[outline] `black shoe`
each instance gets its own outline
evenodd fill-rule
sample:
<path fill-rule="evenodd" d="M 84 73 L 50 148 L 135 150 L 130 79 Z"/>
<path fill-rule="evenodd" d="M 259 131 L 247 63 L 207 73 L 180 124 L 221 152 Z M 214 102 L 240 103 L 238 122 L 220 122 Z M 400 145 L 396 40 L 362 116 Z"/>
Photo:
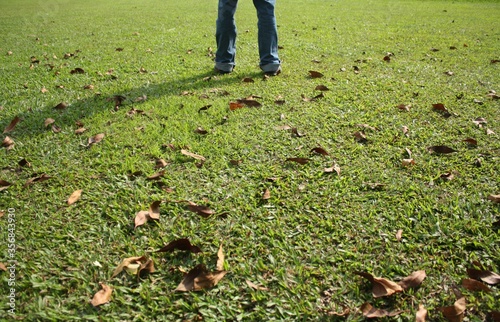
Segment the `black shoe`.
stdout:
<path fill-rule="evenodd" d="M 219 69 L 216 67 L 214 67 L 214 71 L 219 74 L 228 74 L 232 72 L 232 70 L 228 71 L 223 70 Z"/>
<path fill-rule="evenodd" d="M 281 67 L 279 67 L 276 71 L 271 71 L 265 72 L 263 73 L 267 76 L 276 76 L 280 74 L 281 72 Z"/>

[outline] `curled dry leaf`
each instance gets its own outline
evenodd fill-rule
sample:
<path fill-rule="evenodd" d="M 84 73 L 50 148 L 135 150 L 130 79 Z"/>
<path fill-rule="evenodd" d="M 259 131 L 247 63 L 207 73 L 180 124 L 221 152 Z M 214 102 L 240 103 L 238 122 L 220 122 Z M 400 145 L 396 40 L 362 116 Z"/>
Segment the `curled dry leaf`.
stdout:
<path fill-rule="evenodd" d="M 453 306 L 443 307 L 438 308 L 438 310 L 442 312 L 443 315 L 448 321 L 453 322 L 460 322 L 463 320 L 464 314 L 466 307 L 466 301 L 464 297 L 461 297 L 455 302 Z"/>
<path fill-rule="evenodd" d="M 476 140 L 472 138 L 467 138 L 461 141 L 468 143 L 466 144 L 468 144 L 472 146 L 477 146 L 478 143 L 477 140 Z"/>
<path fill-rule="evenodd" d="M 193 132 L 203 135 L 209 134 L 207 133 L 209 132 L 201 127 L 197 127 L 195 131 Z"/>
<path fill-rule="evenodd" d="M 414 288 L 419 287 L 422 283 L 426 276 L 426 274 L 424 270 L 420 270 L 414 272 L 399 282 L 397 283 L 404 289 L 402 290 L 406 290 L 409 288 Z"/>
<path fill-rule="evenodd" d="M 163 168 L 167 166 L 168 164 L 165 160 L 161 159 L 157 159 L 155 163 L 155 169 Z"/>
<path fill-rule="evenodd" d="M 303 101 L 306 102 L 313 102 L 325 97 L 323 93 L 321 93 L 311 98 L 309 98 L 302 94 L 301 96 Z"/>
<path fill-rule="evenodd" d="M 398 107 L 397 108 L 404 111 L 410 111 L 411 105 L 409 104 L 400 104 L 396 106 Z"/>
<path fill-rule="evenodd" d="M 323 74 L 317 71 L 310 70 L 309 73 L 310 77 L 313 78 L 320 78 L 324 76 Z"/>
<path fill-rule="evenodd" d="M 199 160 L 203 161 L 207 160 L 203 156 L 192 153 L 184 149 L 181 149 L 181 154 L 182 154 L 189 157 Z"/>
<path fill-rule="evenodd" d="M 402 239 L 402 237 L 403 231 L 404 230 L 400 229 L 396 232 L 396 239 L 399 243 Z"/>
<path fill-rule="evenodd" d="M 416 314 L 416 322 L 425 322 L 426 320 L 428 311 L 425 308 L 422 304 L 419 304 L 419 308 Z"/>
<path fill-rule="evenodd" d="M 205 218 L 207 218 L 215 213 L 214 211 L 209 208 L 205 206 L 199 205 L 193 204 L 195 203 L 191 203 L 187 205 L 188 210 L 192 211 Z"/>
<path fill-rule="evenodd" d="M 216 270 L 218 271 L 222 271 L 224 270 L 224 266 L 225 256 L 223 250 L 222 244 L 221 242 L 219 249 L 218 249 L 216 266 Z"/>
<path fill-rule="evenodd" d="M 479 117 L 474 120 L 473 119 L 473 123 L 477 125 L 478 127 L 482 127 L 482 125 L 487 124 L 487 123 L 486 119 L 482 117 Z"/>
<path fill-rule="evenodd" d="M 263 105 L 254 99 L 256 98 L 250 97 L 250 98 L 240 99 L 237 100 L 238 103 L 243 104 L 246 106 L 251 107 L 260 107 Z"/>
<path fill-rule="evenodd" d="M 265 287 L 261 286 L 258 285 L 248 280 L 246 280 L 246 284 L 251 288 L 257 290 L 264 291 L 268 291 L 269 289 Z"/>
<path fill-rule="evenodd" d="M 486 283 L 491 285 L 495 285 L 500 283 L 500 275 L 494 272 L 487 270 L 468 268 L 467 273 L 469 277 L 478 280 L 480 280 Z"/>
<path fill-rule="evenodd" d="M 138 269 L 137 274 L 137 278 L 143 278 L 146 274 L 150 274 L 155 272 L 154 262 L 152 259 L 148 259 L 142 263 Z"/>
<path fill-rule="evenodd" d="M 160 214 L 160 207 L 159 207 L 162 202 L 163 201 L 155 201 L 150 205 L 149 212 L 149 218 L 155 220 L 159 220 Z"/>
<path fill-rule="evenodd" d="M 341 171 L 341 169 L 339 165 L 335 163 L 332 167 L 326 168 L 324 168 L 324 172 L 326 173 L 330 173 L 335 172 L 338 174 L 336 175 L 340 175 Z"/>
<path fill-rule="evenodd" d="M 67 204 L 70 205 L 74 204 L 75 202 L 79 200 L 83 191 L 83 190 L 80 189 L 73 192 L 67 200 Z"/>
<path fill-rule="evenodd" d="M 11 150 L 14 146 L 15 143 L 14 142 L 9 136 L 6 136 L 2 142 L 2 147 L 4 147 L 8 150 Z"/>
<path fill-rule="evenodd" d="M 66 103 L 62 102 L 60 103 L 54 107 L 54 109 L 61 110 L 65 109 L 69 106 Z"/>
<path fill-rule="evenodd" d="M 140 211 L 136 213 L 136 214 L 134 222 L 135 222 L 135 227 L 133 228 L 136 228 L 145 224 L 148 220 L 149 215 L 149 211 Z"/>
<path fill-rule="evenodd" d="M 323 155 L 324 156 L 328 156 L 329 154 L 326 150 L 321 147 L 316 147 L 312 149 L 311 152 Z"/>
<path fill-rule="evenodd" d="M 371 282 L 373 287 L 372 292 L 373 296 L 376 298 L 385 296 L 389 296 L 395 293 L 403 291 L 403 287 L 397 283 L 383 278 L 374 277 L 373 275 L 365 272 L 356 272 L 354 273 L 367 279 Z"/>
<path fill-rule="evenodd" d="M 24 158 L 22 159 L 18 162 L 18 164 L 19 166 L 24 167 L 31 167 L 31 163 L 29 162 Z"/>
<path fill-rule="evenodd" d="M 293 127 L 295 128 L 293 128 L 290 130 L 292 134 L 292 136 L 297 137 L 302 137 L 306 136 L 306 134 L 299 132 L 297 128 Z"/>
<path fill-rule="evenodd" d="M 100 285 L 102 289 L 96 293 L 91 301 L 91 304 L 95 307 L 109 302 L 111 298 L 112 292 L 112 288 L 104 283 L 100 283 Z"/>
<path fill-rule="evenodd" d="M 39 177 L 37 177 L 29 179 L 25 184 L 24 187 L 26 187 L 37 182 L 42 182 L 50 179 L 51 177 L 45 174 L 43 174 Z"/>
<path fill-rule="evenodd" d="M 84 127 L 82 127 L 77 129 L 73 132 L 77 135 L 80 135 L 84 133 L 86 130 Z"/>
<path fill-rule="evenodd" d="M 6 264 L 0 263 L 0 270 L 5 271 L 7 271 L 7 267 L 4 265 Z"/>
<path fill-rule="evenodd" d="M 287 158 L 286 161 L 294 162 L 298 163 L 302 165 L 307 164 L 310 160 L 311 162 L 311 159 L 305 158 Z"/>
<path fill-rule="evenodd" d="M 199 264 L 187 273 L 184 278 L 174 291 L 184 292 L 189 291 L 198 291 L 209 288 L 214 287 L 224 276 L 228 272 L 222 271 L 209 272 L 203 264 Z"/>
<path fill-rule="evenodd" d="M 55 120 L 51 118 L 47 118 L 44 122 L 44 126 L 47 127 L 47 126 L 52 124 L 55 123 Z"/>
<path fill-rule="evenodd" d="M 447 154 L 455 152 L 459 152 L 447 146 L 441 145 L 438 146 L 431 146 L 426 149 L 431 153 L 443 154 Z"/>
<path fill-rule="evenodd" d="M 254 83 L 254 79 L 250 77 L 246 77 L 242 79 L 242 82 L 247 83 Z"/>
<path fill-rule="evenodd" d="M 237 102 L 230 102 L 229 105 L 230 110 L 232 111 L 234 110 L 243 108 L 245 105 L 243 103 Z"/>
<path fill-rule="evenodd" d="M 0 191 L 6 190 L 8 188 L 12 185 L 11 183 L 4 180 L 0 179 Z"/>
<path fill-rule="evenodd" d="M 359 131 L 358 131 L 354 133 L 353 134 L 353 135 L 358 142 L 366 142 L 367 140 L 366 136 L 363 132 Z"/>
<path fill-rule="evenodd" d="M 265 189 L 265 190 L 262 195 L 262 200 L 266 200 L 270 199 L 271 196 L 270 191 L 269 189 Z"/>
<path fill-rule="evenodd" d="M 70 71 L 71 74 L 83 74 L 86 72 L 81 68 L 78 67 Z"/>
<path fill-rule="evenodd" d="M 161 171 L 159 172 L 158 172 L 146 178 L 146 180 L 158 180 L 160 179 L 164 176 L 165 172 L 166 171 Z"/>
<path fill-rule="evenodd" d="M 323 85 L 317 85 L 315 88 L 315 90 L 324 91 L 329 91 L 329 88 L 327 86 Z"/>
<path fill-rule="evenodd" d="M 398 315 L 403 312 L 401 311 L 395 311 L 391 312 L 383 309 L 377 309 L 375 308 L 370 304 L 366 302 L 362 305 L 360 309 L 362 312 L 364 317 L 369 318 L 370 318 L 393 317 Z"/>
<path fill-rule="evenodd" d="M 13 131 L 16 126 L 21 119 L 17 116 L 9 123 L 9 125 L 4 129 L 3 133 L 7 133 Z"/>
<path fill-rule="evenodd" d="M 495 203 L 500 203 L 500 194 L 496 195 L 492 195 L 494 194 L 488 196 L 488 200 L 489 200 Z"/>
<path fill-rule="evenodd" d="M 56 124 L 52 124 L 52 127 L 51 128 L 54 133 L 58 133 L 61 132 L 62 129 L 58 126 Z"/>
<path fill-rule="evenodd" d="M 202 106 L 198 111 L 199 114 L 200 112 L 208 110 L 211 106 L 212 108 L 212 105 L 210 104 L 208 105 Z"/>
<path fill-rule="evenodd" d="M 129 268 L 129 266 L 137 264 L 145 263 L 148 259 L 144 256 L 139 256 L 141 257 L 130 257 L 123 260 L 122 261 L 115 269 L 112 274 L 111 278 L 113 278 L 119 274 L 125 269 L 125 270 Z M 138 268 L 139 267 L 135 266 L 133 268 L 134 270 Z"/>
<path fill-rule="evenodd" d="M 194 253 L 200 253 L 201 249 L 197 246 L 191 244 L 189 240 L 190 239 L 184 238 L 176 240 L 175 240 L 158 250 L 155 252 L 174 252 L 172 251 L 177 250 L 188 251 Z"/>
<path fill-rule="evenodd" d="M 411 159 L 412 158 L 408 159 L 403 159 L 402 162 L 402 166 L 406 166 L 405 167 L 407 166 L 414 165 L 416 164 L 414 160 L 415 159 Z"/>
<path fill-rule="evenodd" d="M 101 133 L 89 138 L 88 141 L 88 146 L 90 146 L 94 144 L 96 144 L 102 141 L 105 136 L 105 134 L 103 133 Z"/>
<path fill-rule="evenodd" d="M 474 279 L 463 279 L 462 282 L 462 286 L 468 290 L 473 291 L 480 291 L 491 292 L 491 289 L 486 285 Z"/>

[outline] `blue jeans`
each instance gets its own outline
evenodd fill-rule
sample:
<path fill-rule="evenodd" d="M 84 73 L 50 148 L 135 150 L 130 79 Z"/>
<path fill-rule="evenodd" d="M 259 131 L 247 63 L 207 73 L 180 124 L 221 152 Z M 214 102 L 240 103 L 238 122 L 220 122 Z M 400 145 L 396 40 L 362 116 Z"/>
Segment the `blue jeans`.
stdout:
<path fill-rule="evenodd" d="M 280 61 L 278 55 L 278 41 L 276 20 L 274 10 L 276 0 L 252 0 L 257 11 L 258 23 L 258 39 L 260 62 L 261 69 L 265 72 L 276 72 L 280 67 Z M 237 31 L 234 16 L 236 11 L 238 0 L 219 0 L 218 9 L 218 18 L 216 22 L 216 34 L 217 50 L 215 60 L 215 67 L 222 71 L 231 72 L 235 65 L 236 41 Z"/>

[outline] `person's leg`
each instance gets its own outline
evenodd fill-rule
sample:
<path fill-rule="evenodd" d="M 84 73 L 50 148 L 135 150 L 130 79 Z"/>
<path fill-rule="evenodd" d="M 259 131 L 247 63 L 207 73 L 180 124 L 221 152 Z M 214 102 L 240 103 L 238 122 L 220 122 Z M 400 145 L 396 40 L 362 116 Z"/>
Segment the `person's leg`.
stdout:
<path fill-rule="evenodd" d="M 217 48 L 215 60 L 215 68 L 222 72 L 231 72 L 234 67 L 235 63 L 236 45 L 235 47 L 237 31 L 234 16 L 236 9 L 238 0 L 219 0 L 218 9 L 218 17 L 216 23 L 216 38 Z"/>
<path fill-rule="evenodd" d="M 257 11 L 258 21 L 258 40 L 260 60 L 260 66 L 263 71 L 267 73 L 274 73 L 278 71 L 281 63 L 278 54 L 278 43 L 277 26 L 274 9 L 276 0 L 252 0 Z"/>

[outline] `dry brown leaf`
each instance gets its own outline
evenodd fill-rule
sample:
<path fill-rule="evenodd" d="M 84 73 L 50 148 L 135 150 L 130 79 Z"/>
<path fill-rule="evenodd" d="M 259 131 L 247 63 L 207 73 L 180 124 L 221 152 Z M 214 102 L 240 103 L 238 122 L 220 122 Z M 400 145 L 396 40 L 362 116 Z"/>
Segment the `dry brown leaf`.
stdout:
<path fill-rule="evenodd" d="M 203 156 L 192 153 L 184 149 L 181 149 L 181 154 L 185 155 L 198 160 L 204 161 L 207 160 Z"/>
<path fill-rule="evenodd" d="M 406 111 L 410 111 L 411 105 L 409 104 L 400 104 L 396 106 L 398 109 Z"/>
<path fill-rule="evenodd" d="M 196 253 L 200 253 L 201 249 L 197 246 L 191 244 L 189 240 L 190 239 L 184 238 L 176 240 L 175 240 L 158 250 L 155 252 L 171 252 L 175 250 L 190 251 L 188 252 Z"/>
<path fill-rule="evenodd" d="M 67 204 L 70 205 L 74 204 L 75 202 L 79 200 L 83 191 L 83 190 L 80 189 L 73 192 L 67 200 Z"/>
<path fill-rule="evenodd" d="M 324 91 L 329 91 L 329 88 L 327 86 L 323 85 L 317 85 L 315 88 L 315 90 Z"/>
<path fill-rule="evenodd" d="M 51 118 L 47 118 L 44 122 L 44 126 L 47 127 L 47 126 L 52 124 L 56 121 L 55 120 Z"/>
<path fill-rule="evenodd" d="M 45 174 L 43 174 L 39 177 L 37 177 L 29 179 L 25 184 L 24 187 L 26 187 L 34 183 L 38 182 L 42 182 L 50 179 L 51 177 Z"/>
<path fill-rule="evenodd" d="M 307 164 L 310 160 L 311 162 L 311 159 L 305 158 L 287 158 L 286 161 L 289 161 L 298 163 L 302 165 Z"/>
<path fill-rule="evenodd" d="M 133 228 L 136 228 L 145 224 L 148 220 L 149 215 L 149 211 L 140 211 L 136 213 L 136 214 L 134 222 L 135 222 L 135 227 Z"/>
<path fill-rule="evenodd" d="M 161 171 L 156 173 L 152 175 L 147 177 L 146 180 L 158 180 L 160 179 L 164 176 L 165 172 L 164 170 Z"/>
<path fill-rule="evenodd" d="M 478 127 L 482 127 L 482 125 L 487 124 L 487 123 L 486 119 L 482 117 L 479 117 L 474 120 L 473 119 L 473 123 L 477 125 Z"/>
<path fill-rule="evenodd" d="M 17 116 L 9 123 L 9 125 L 4 129 L 3 133 L 7 133 L 13 131 L 16 126 L 21 119 Z"/>
<path fill-rule="evenodd" d="M 158 169 L 166 167 L 168 164 L 165 160 L 161 159 L 157 159 L 155 163 L 155 169 Z"/>
<path fill-rule="evenodd" d="M 395 311 L 391 312 L 386 310 L 374 308 L 372 305 L 366 302 L 362 305 L 360 309 L 362 312 L 364 317 L 369 318 L 370 318 L 393 317 L 398 315 L 403 312 L 401 311 Z"/>
<path fill-rule="evenodd" d="M 416 322 L 425 322 L 426 320 L 428 311 L 425 308 L 422 304 L 419 304 L 419 308 L 416 314 Z"/>
<path fill-rule="evenodd" d="M 86 72 L 81 68 L 78 67 L 70 71 L 70 74 L 83 74 Z"/>
<path fill-rule="evenodd" d="M 7 267 L 5 266 L 6 265 L 0 262 L 0 270 L 5 271 L 7 271 Z"/>
<path fill-rule="evenodd" d="M 472 138 L 467 138 L 461 141 L 465 142 L 468 143 L 468 144 L 473 146 L 477 146 L 478 143 L 477 140 L 476 140 Z"/>
<path fill-rule="evenodd" d="M 420 270 L 414 272 L 408 276 L 406 277 L 398 283 L 403 289 L 403 290 L 407 290 L 409 288 L 414 288 L 419 287 L 422 283 L 426 276 L 426 274 L 424 270 Z"/>
<path fill-rule="evenodd" d="M 8 150 L 11 150 L 14 146 L 15 143 L 14 142 L 9 136 L 6 136 L 2 142 L 2 147 L 4 147 Z"/>
<path fill-rule="evenodd" d="M 254 82 L 253 78 L 249 77 L 246 77 L 242 79 L 242 82 L 249 83 L 254 83 Z"/>
<path fill-rule="evenodd" d="M 492 195 L 494 194 L 488 196 L 488 200 L 489 200 L 495 203 L 500 203 L 500 194 L 496 195 Z"/>
<path fill-rule="evenodd" d="M 392 281 L 382 278 L 375 277 L 371 274 L 364 272 L 355 272 L 355 274 L 359 275 L 367 279 L 371 282 L 373 287 L 372 292 L 373 296 L 376 298 L 385 296 L 389 296 L 393 294 L 398 292 L 402 292 L 403 290 L 402 286 Z"/>
<path fill-rule="evenodd" d="M 194 268 L 187 273 L 184 278 L 175 290 L 176 291 L 186 292 L 187 291 L 197 291 L 213 287 L 222 279 L 227 272 L 225 271 L 221 271 L 209 272 L 203 264 L 199 264 Z"/>
<path fill-rule="evenodd" d="M 69 106 L 66 103 L 62 102 L 60 103 L 54 107 L 54 109 L 61 110 L 65 109 Z"/>
<path fill-rule="evenodd" d="M 22 159 L 18 162 L 18 164 L 19 166 L 24 167 L 31 167 L 31 163 L 29 162 L 24 158 Z"/>
<path fill-rule="evenodd" d="M 310 70 L 309 73 L 310 77 L 313 78 L 320 78 L 324 76 L 323 74 L 317 71 Z"/>
<path fill-rule="evenodd" d="M 500 275 L 494 272 L 487 270 L 482 270 L 470 268 L 467 269 L 467 274 L 472 278 L 478 280 L 480 280 L 486 283 L 491 285 L 495 285 L 500 283 Z"/>
<path fill-rule="evenodd" d="M 109 302 L 111 298 L 112 292 L 112 288 L 103 283 L 99 283 L 102 289 L 96 293 L 91 301 L 91 304 L 95 307 Z"/>
<path fill-rule="evenodd" d="M 163 201 L 155 201 L 150 205 L 149 212 L 149 218 L 154 220 L 158 220 L 160 216 L 160 209 L 159 207 L 162 202 Z"/>
<path fill-rule="evenodd" d="M 245 105 L 243 103 L 237 102 L 230 102 L 229 105 L 230 110 L 232 111 L 234 110 L 243 108 Z"/>
<path fill-rule="evenodd" d="M 4 180 L 0 179 L 0 191 L 6 190 L 8 188 L 12 185 L 11 183 Z"/>
<path fill-rule="evenodd" d="M 462 282 L 462 286 L 468 290 L 473 291 L 480 291 L 491 292 L 491 289 L 486 285 L 474 279 L 463 279 Z"/>
<path fill-rule="evenodd" d="M 256 284 L 248 280 L 246 280 L 246 284 L 251 288 L 257 290 L 264 291 L 268 291 L 269 289 L 265 287 L 261 286 L 259 286 Z"/>
<path fill-rule="evenodd" d="M 217 256 L 216 270 L 218 271 L 222 271 L 224 270 L 224 266 L 225 256 L 223 250 L 222 243 L 221 243 L 218 251 Z"/>
<path fill-rule="evenodd" d="M 188 210 L 192 211 L 205 218 L 207 218 L 215 213 L 214 211 L 209 208 L 205 206 L 198 205 L 191 203 L 187 205 Z"/>
<path fill-rule="evenodd" d="M 52 124 L 52 127 L 51 128 L 54 133 L 58 133 L 61 132 L 62 129 L 58 126 L 56 124 Z"/>
<path fill-rule="evenodd" d="M 253 107 L 260 107 L 263 105 L 257 101 L 256 101 L 254 97 L 249 97 L 251 98 L 239 99 L 238 98 L 237 102 L 246 105 L 244 106 Z"/>
<path fill-rule="evenodd" d="M 323 93 L 321 93 L 311 98 L 309 98 L 302 94 L 301 96 L 303 101 L 306 102 L 312 102 L 317 101 L 317 100 L 325 97 Z"/>
<path fill-rule="evenodd" d="M 83 134 L 86 130 L 85 128 L 81 127 L 74 131 L 75 134 L 79 135 Z"/>
<path fill-rule="evenodd" d="M 197 127 L 197 129 L 193 132 L 203 135 L 209 134 L 207 133 L 209 132 L 201 127 Z"/>
<path fill-rule="evenodd" d="M 354 133 L 353 134 L 353 135 L 358 142 L 366 142 L 367 140 L 366 136 L 363 132 L 359 131 L 358 131 Z"/>
<path fill-rule="evenodd" d="M 152 259 L 148 259 L 142 263 L 137 272 L 137 277 L 138 279 L 142 277 L 143 278 L 146 274 L 144 273 L 146 273 L 150 274 L 155 272 L 154 262 Z"/>
<path fill-rule="evenodd" d="M 311 150 L 311 152 L 312 152 L 323 155 L 324 156 L 328 156 L 329 154 L 326 150 L 321 147 L 316 147 Z"/>
<path fill-rule="evenodd" d="M 326 173 L 330 173 L 335 172 L 338 174 L 336 175 L 340 175 L 341 171 L 341 169 L 339 165 L 338 164 L 334 164 L 333 166 L 328 168 L 324 168 L 324 172 Z"/>
<path fill-rule="evenodd" d="M 290 130 L 292 134 L 292 136 L 297 137 L 302 137 L 306 136 L 306 134 L 299 132 L 297 128 L 293 127 L 295 128 L 291 128 L 291 130 Z"/>
<path fill-rule="evenodd" d="M 262 195 L 262 200 L 266 200 L 270 199 L 271 196 L 270 191 L 269 189 L 265 189 L 265 190 Z"/>
<path fill-rule="evenodd" d="M 464 314 L 466 307 L 466 301 L 464 297 L 461 297 L 455 302 L 453 306 L 443 307 L 438 308 L 438 310 L 442 312 L 443 315 L 448 321 L 453 322 L 460 322 L 463 320 Z"/>
<path fill-rule="evenodd" d="M 459 152 L 447 146 L 441 145 L 438 146 L 431 146 L 426 149 L 431 153 L 443 154 L 447 154 L 455 152 Z"/>
<path fill-rule="evenodd" d="M 94 144 L 96 144 L 102 141 L 105 136 L 105 134 L 103 133 L 101 133 L 89 138 L 88 141 L 88 146 L 90 146 Z"/>
<path fill-rule="evenodd" d="M 404 230 L 400 229 L 396 232 L 396 239 L 399 243 L 402 239 L 402 237 L 403 231 Z"/>
<path fill-rule="evenodd" d="M 486 135 L 494 135 L 495 133 L 495 132 L 488 128 L 486 130 Z"/>
<path fill-rule="evenodd" d="M 408 159 L 403 159 L 402 162 L 402 166 L 407 166 L 414 165 L 417 163 L 413 160 L 415 159 L 411 159 L 412 158 Z"/>
<path fill-rule="evenodd" d="M 146 261 L 146 257 L 145 256 L 142 256 L 138 257 L 130 257 L 123 260 L 122 261 L 115 269 L 112 274 L 111 278 L 113 278 L 119 274 L 130 265 L 133 264 L 138 264 L 142 263 Z"/>

